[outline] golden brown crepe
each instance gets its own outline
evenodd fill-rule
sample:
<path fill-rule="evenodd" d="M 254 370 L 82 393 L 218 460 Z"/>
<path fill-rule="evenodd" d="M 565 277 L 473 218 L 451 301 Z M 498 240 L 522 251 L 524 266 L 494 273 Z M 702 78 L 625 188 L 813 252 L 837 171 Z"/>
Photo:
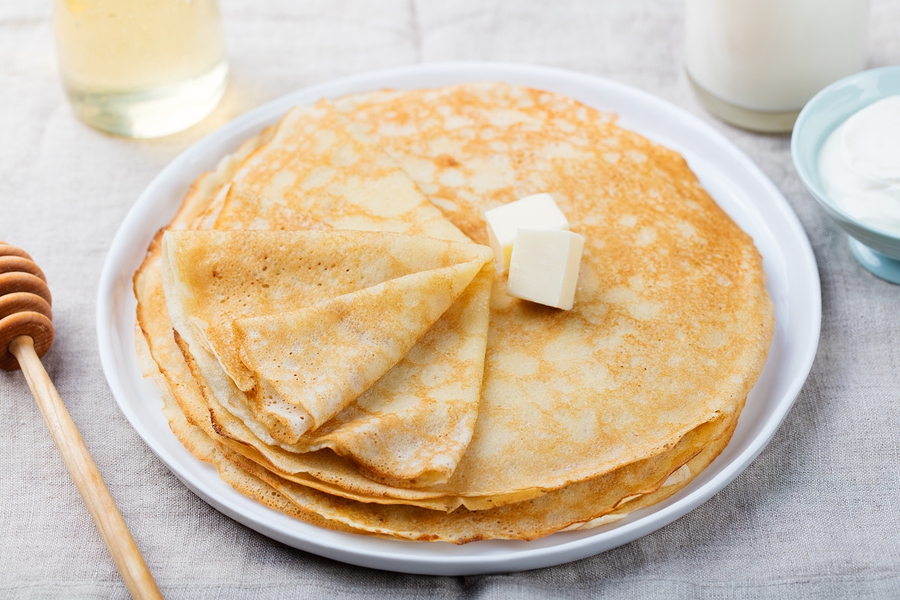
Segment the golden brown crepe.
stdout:
<path fill-rule="evenodd" d="M 749 391 L 764 362 L 772 331 L 772 314 L 759 255 L 748 236 L 735 225 L 703 190 L 681 156 L 615 125 L 612 118 L 557 94 L 490 83 L 405 92 L 377 92 L 342 99 L 335 104 L 396 159 L 450 220 L 475 241 L 486 242 L 483 210 L 538 192 L 550 192 L 576 231 L 586 238 L 574 310 L 559 312 L 508 297 L 503 277 L 495 280 L 482 407 L 474 440 L 453 479 L 467 477 L 470 489 L 550 488 L 594 476 L 670 446 L 699 423 L 733 410 Z M 542 423 L 525 444 L 496 435 L 497 431 L 522 431 L 535 422 Z M 503 460 L 503 473 L 495 474 L 487 465 Z M 557 452 L 559 432 L 565 432 L 567 444 Z"/>
<path fill-rule="evenodd" d="M 167 232 L 163 245 L 163 275 L 168 315 L 197 368 L 215 424 L 237 440 L 246 441 L 252 436 L 229 430 L 230 412 L 252 431 L 261 445 L 281 446 L 286 454 L 330 448 L 383 477 L 397 479 L 447 479 L 470 440 L 478 403 L 486 337 L 492 254 L 488 247 L 399 234 L 347 231 L 255 232 Z M 236 383 L 235 371 L 252 383 L 244 393 Z M 398 436 L 417 439 L 414 444 L 391 441 Z M 442 350 L 439 361 L 431 356 L 437 346 Z M 290 368 L 295 360 L 303 364 L 303 369 Z"/>
<path fill-rule="evenodd" d="M 417 509 L 412 506 L 392 508 L 370 503 L 348 502 L 334 495 L 318 493 L 313 487 L 293 485 L 214 441 L 198 428 L 188 423 L 170 395 L 164 393 L 165 412 L 175 433 L 194 454 L 215 464 L 223 478 L 240 491 L 272 507 L 284 510 L 285 500 L 290 504 L 286 513 L 317 525 L 339 530 L 395 538 L 428 541 L 440 540 L 461 543 L 483 539 L 533 539 L 554 531 L 590 528 L 616 521 L 632 511 L 665 499 L 680 489 L 715 458 L 728 442 L 737 419 L 720 419 L 687 436 L 672 450 L 657 457 L 642 461 L 601 479 L 568 487 L 533 501 L 514 504 L 502 508 L 473 511 L 461 508 L 447 516 L 433 510 Z M 146 352 L 144 343 L 139 342 L 139 353 Z"/>
<path fill-rule="evenodd" d="M 469 240 L 443 216 L 402 169 L 356 125 L 326 103 L 313 107 L 297 107 L 285 115 L 268 142 L 245 160 L 231 178 L 215 220 L 215 229 L 284 229 L 294 218 L 313 218 L 339 229 L 393 231 L 464 242 Z"/>
<path fill-rule="evenodd" d="M 557 94 L 497 84 L 471 84 L 433 90 L 363 94 L 335 102 L 343 117 L 326 103 L 289 113 L 271 140 L 237 166 L 225 163 L 213 178 L 225 185 L 217 197 L 212 189 L 203 201 L 194 193 L 185 203 L 206 205 L 186 212 L 205 215 L 194 224 L 267 228 L 324 223 L 336 228 L 403 231 L 462 240 L 459 230 L 484 243 L 483 211 L 532 193 L 549 192 L 586 242 L 574 309 L 565 313 L 508 297 L 502 276 L 493 280 L 483 382 L 472 440 L 448 477 L 399 480 L 383 477 L 327 451 L 299 453 L 264 438 L 216 401 L 191 352 L 169 333 L 154 254 L 135 276 L 139 323 L 147 339 L 144 369 L 158 380 L 170 414 L 177 401 L 187 420 L 172 429 L 198 456 L 216 463 L 226 481 L 273 506 L 284 506 L 285 497 L 313 522 L 380 535 L 461 542 L 492 537 L 531 539 L 560 529 L 595 526 L 682 489 L 726 444 L 747 394 L 761 370 L 772 334 L 772 311 L 759 256 L 750 239 L 709 198 L 679 155 L 614 125 L 613 119 Z M 367 198 L 356 178 L 367 172 L 399 182 L 398 163 L 433 203 L 418 198 L 405 183 L 390 188 L 407 190 L 395 200 Z M 384 147 L 396 162 L 366 157 Z M 417 437 L 414 428 L 396 450 Z M 435 214 L 435 205 L 458 230 Z M 274 489 L 279 500 L 267 502 Z"/>

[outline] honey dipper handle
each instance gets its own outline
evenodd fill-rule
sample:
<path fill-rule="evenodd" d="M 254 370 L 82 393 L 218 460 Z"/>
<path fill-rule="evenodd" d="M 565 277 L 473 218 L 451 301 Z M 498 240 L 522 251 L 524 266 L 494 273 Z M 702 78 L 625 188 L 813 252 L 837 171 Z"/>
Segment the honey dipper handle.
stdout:
<path fill-rule="evenodd" d="M 134 599 L 163 599 L 162 595 L 131 535 L 124 520 L 72 420 L 34 349 L 32 337 L 20 336 L 9 343 L 9 350 L 17 359 L 57 447 L 130 593 Z"/>

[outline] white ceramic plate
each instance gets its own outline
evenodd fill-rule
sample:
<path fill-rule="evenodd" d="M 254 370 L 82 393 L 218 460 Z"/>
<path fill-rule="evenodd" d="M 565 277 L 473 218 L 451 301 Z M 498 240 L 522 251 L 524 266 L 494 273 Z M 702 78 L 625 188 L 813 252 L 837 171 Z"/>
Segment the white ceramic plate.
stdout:
<path fill-rule="evenodd" d="M 116 235 L 103 268 L 98 297 L 97 322 L 100 355 L 106 378 L 125 416 L 150 447 L 187 486 L 216 509 L 261 533 L 296 548 L 357 565 L 409 573 L 456 575 L 523 570 L 554 565 L 593 555 L 639 538 L 671 522 L 708 500 L 737 476 L 765 447 L 789 410 L 806 379 L 817 348 L 822 313 L 817 265 L 806 235 L 782 194 L 751 160 L 715 130 L 683 110 L 646 93 L 602 78 L 551 68 L 495 63 L 451 63 L 390 69 L 344 78 L 303 89 L 253 110 L 202 139 L 179 156 L 156 177 L 133 206 Z M 466 544 L 398 542 L 325 530 L 297 521 L 239 494 L 219 479 L 214 468 L 194 458 L 174 437 L 160 411 L 162 403 L 155 386 L 142 378 L 135 357 L 133 331 L 136 305 L 131 280 L 155 232 L 172 218 L 191 182 L 246 139 L 276 121 L 291 107 L 358 92 L 386 88 L 412 89 L 486 80 L 507 82 L 562 93 L 597 109 L 618 113 L 620 124 L 681 153 L 714 199 L 753 238 L 764 259 L 769 291 L 775 305 L 776 329 L 768 361 L 748 400 L 732 440 L 721 455 L 689 485 L 663 503 L 636 512 L 620 522 L 590 531 L 558 533 L 533 542 L 489 541 Z"/>

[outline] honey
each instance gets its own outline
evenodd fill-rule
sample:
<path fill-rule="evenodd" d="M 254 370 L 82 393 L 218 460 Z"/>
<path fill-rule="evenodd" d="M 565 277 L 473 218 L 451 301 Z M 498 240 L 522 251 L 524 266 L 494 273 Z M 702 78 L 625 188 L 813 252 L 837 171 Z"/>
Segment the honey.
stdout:
<path fill-rule="evenodd" d="M 130 137 L 154 137 L 176 132 L 198 122 L 215 107 L 224 92 L 228 71 L 220 16 L 216 0 L 54 0 L 54 23 L 61 76 L 67 94 L 78 116 L 89 124 L 107 132 Z"/>

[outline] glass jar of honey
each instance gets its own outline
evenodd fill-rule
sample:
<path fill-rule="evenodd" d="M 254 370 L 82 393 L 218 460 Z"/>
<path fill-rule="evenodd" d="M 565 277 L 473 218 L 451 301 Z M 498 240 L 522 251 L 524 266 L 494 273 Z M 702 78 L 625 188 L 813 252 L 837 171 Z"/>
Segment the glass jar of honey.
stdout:
<path fill-rule="evenodd" d="M 218 103 L 226 87 L 228 71 L 220 13 L 216 0 L 54 0 L 54 26 L 61 76 L 67 95 L 79 117 L 90 125 L 109 133 L 136 138 L 155 137 L 177 132 L 197 122 L 209 114 Z"/>

